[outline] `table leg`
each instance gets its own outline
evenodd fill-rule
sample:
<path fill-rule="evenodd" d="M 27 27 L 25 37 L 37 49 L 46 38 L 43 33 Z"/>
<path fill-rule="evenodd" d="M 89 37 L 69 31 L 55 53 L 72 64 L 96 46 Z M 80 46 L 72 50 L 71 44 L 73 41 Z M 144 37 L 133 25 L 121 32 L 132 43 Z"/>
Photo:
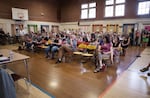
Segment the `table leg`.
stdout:
<path fill-rule="evenodd" d="M 31 81 L 29 72 L 28 61 L 26 58 L 24 61 L 24 63 L 26 70 L 27 78 L 30 85 L 31 83 Z"/>

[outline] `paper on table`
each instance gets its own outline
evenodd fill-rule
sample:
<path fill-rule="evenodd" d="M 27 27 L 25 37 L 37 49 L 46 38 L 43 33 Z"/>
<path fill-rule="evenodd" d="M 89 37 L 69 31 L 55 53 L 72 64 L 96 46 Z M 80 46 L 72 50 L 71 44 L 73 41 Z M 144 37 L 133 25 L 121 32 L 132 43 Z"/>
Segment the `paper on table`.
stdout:
<path fill-rule="evenodd" d="M 11 60 L 10 59 L 9 57 L 0 57 L 0 62 L 7 61 Z"/>

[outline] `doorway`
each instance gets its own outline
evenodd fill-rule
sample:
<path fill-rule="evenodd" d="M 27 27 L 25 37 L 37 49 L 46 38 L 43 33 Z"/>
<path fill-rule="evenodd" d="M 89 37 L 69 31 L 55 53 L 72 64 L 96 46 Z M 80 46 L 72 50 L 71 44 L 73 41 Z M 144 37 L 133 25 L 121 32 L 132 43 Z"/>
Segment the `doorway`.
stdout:
<path fill-rule="evenodd" d="M 135 29 L 134 31 L 135 27 L 135 24 L 123 24 L 123 33 L 126 34 L 130 34 L 131 32 L 134 33 Z"/>

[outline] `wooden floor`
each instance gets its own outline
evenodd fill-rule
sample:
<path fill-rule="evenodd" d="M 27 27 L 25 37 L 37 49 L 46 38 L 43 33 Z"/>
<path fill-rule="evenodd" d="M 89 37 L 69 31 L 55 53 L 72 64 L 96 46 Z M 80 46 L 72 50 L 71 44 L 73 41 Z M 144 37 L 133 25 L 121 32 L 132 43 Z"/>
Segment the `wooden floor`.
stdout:
<path fill-rule="evenodd" d="M 117 80 L 115 84 L 109 89 L 108 90 L 105 94 L 104 92 L 104 96 L 100 96 L 103 98 L 150 98 L 150 77 L 148 76 L 147 75 L 148 72 L 150 72 L 150 71 L 143 72 L 140 72 L 139 69 L 141 69 L 147 66 L 150 62 L 150 47 L 148 48 L 147 48 L 141 53 L 140 57 L 135 60 L 128 69 L 124 72 L 123 73 Z M 120 92 L 122 93 L 117 93 Z"/>
<path fill-rule="evenodd" d="M 136 47 L 129 47 L 127 51 L 127 53 L 125 57 L 121 57 L 121 62 L 118 64 L 114 64 L 108 67 L 106 71 L 105 72 L 93 73 L 94 68 L 94 64 L 93 62 L 89 60 L 85 63 L 84 62 L 84 67 L 89 71 L 86 73 L 81 74 L 80 59 L 82 58 L 75 56 L 77 57 L 73 58 L 72 62 L 58 64 L 54 64 L 56 60 L 49 60 L 44 57 L 44 53 L 42 50 L 40 53 L 36 53 L 24 51 L 18 51 L 31 57 L 29 61 L 29 66 L 31 79 L 32 83 L 36 84 L 37 85 L 41 88 L 48 92 L 56 98 L 98 98 L 102 94 L 116 81 L 117 77 L 121 76 L 122 72 L 124 72 L 133 62 L 137 58 L 136 56 L 140 53 L 138 52 L 143 50 L 143 49 Z M 25 73 L 24 66 L 21 66 L 23 62 L 17 62 L 10 64 L 8 67 L 15 72 L 22 75 L 26 75 Z"/>
<path fill-rule="evenodd" d="M 34 85 L 30 85 L 30 86 L 28 89 L 27 86 L 25 83 L 24 79 L 22 79 L 18 80 L 16 83 L 15 81 L 16 85 L 16 94 L 17 98 L 54 98 L 49 96 L 47 94 L 45 93 L 44 93 L 39 89 L 35 86 Z"/>
<path fill-rule="evenodd" d="M 31 83 L 30 85 L 28 81 L 26 81 L 25 77 L 24 79 L 22 78 L 14 82 L 16 90 L 16 98 L 54 98 L 54 96 L 50 95 L 43 90 L 38 87 L 38 86 Z M 8 74 L 12 74 L 15 72 L 13 72 L 9 69 L 5 69 L 5 70 Z"/>

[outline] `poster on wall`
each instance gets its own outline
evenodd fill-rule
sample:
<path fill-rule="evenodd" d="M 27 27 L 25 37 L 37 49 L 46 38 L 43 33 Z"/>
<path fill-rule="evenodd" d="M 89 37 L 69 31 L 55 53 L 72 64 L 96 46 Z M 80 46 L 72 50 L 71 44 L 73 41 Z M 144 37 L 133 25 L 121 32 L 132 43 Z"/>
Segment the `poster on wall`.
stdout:
<path fill-rule="evenodd" d="M 106 27 L 107 32 L 111 33 L 116 32 L 118 32 L 119 26 L 118 24 L 107 24 Z"/>
<path fill-rule="evenodd" d="M 29 23 L 28 28 L 28 32 L 30 32 L 37 33 L 38 29 L 37 30 L 37 25 L 30 25 Z"/>
<path fill-rule="evenodd" d="M 83 26 L 79 26 L 79 31 L 82 32 L 89 32 L 90 30 L 90 25 L 81 25 Z"/>
<path fill-rule="evenodd" d="M 150 31 L 150 25 L 146 26 L 145 25 L 145 30 Z"/>
<path fill-rule="evenodd" d="M 99 25 L 92 25 L 92 32 L 102 32 L 103 30 L 103 25 L 101 24 L 97 24 Z"/>

